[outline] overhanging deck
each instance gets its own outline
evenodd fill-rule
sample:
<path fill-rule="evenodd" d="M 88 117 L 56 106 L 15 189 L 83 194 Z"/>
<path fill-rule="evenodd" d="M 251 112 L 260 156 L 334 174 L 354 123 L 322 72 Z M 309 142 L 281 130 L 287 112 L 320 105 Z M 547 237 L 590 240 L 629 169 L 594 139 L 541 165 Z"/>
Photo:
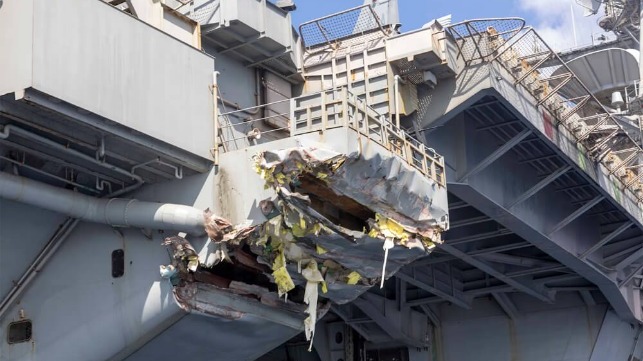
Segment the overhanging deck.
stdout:
<path fill-rule="evenodd" d="M 447 232 L 443 250 L 452 256 L 517 290 L 542 299 L 555 294 L 558 286 L 545 287 L 532 272 L 524 272 L 519 282 L 509 277 L 514 271 L 506 265 L 522 262 L 523 267 L 549 272 L 550 276 L 569 281 L 574 276 L 580 276 L 594 285 L 623 319 L 641 321 L 640 295 L 637 277 L 643 267 L 639 260 L 643 254 L 643 225 L 637 183 L 640 148 L 596 109 L 590 114 L 591 95 L 580 99 L 565 99 L 561 79 L 546 78 L 547 70 L 538 69 L 538 62 L 550 59 L 546 46 L 538 59 L 520 49 L 518 34 L 490 23 L 467 25 L 467 40 L 476 42 L 476 46 L 462 47 L 465 69 L 452 81 L 445 82 L 422 96 L 431 98 L 430 109 L 421 120 L 423 128 L 433 129 L 426 133 L 428 143 L 434 145 L 446 158 L 449 192 L 465 205 L 481 212 L 479 224 L 497 224 L 504 235 L 477 227 Z M 489 258 L 483 248 L 473 245 L 482 230 L 490 233 L 481 239 L 494 239 L 499 251 Z M 511 248 L 524 240 L 549 256 L 544 257 L 527 248 Z M 484 50 L 504 34 L 507 40 L 495 52 Z M 512 52 L 519 65 L 513 66 L 502 55 Z M 579 280 L 571 282 L 580 291 L 587 291 Z M 508 233 L 520 240 L 501 241 Z M 449 239 L 462 240 L 468 238 L 472 241 L 460 243 Z M 528 266 L 530 261 L 541 265 Z"/>

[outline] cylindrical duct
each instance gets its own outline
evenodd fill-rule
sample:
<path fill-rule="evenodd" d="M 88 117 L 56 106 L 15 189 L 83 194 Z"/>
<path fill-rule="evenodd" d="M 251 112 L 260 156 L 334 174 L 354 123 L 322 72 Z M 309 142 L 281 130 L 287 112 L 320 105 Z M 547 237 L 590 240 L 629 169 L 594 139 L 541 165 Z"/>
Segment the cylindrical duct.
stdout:
<path fill-rule="evenodd" d="M 118 198 L 102 199 L 89 196 L 6 173 L 0 173 L 0 197 L 7 199 L 24 203 L 63 214 L 85 221 L 106 224 L 119 227 L 133 227 L 181 231 L 191 234 L 205 234 L 203 211 L 190 206 L 139 201 L 134 199 L 122 199 Z"/>

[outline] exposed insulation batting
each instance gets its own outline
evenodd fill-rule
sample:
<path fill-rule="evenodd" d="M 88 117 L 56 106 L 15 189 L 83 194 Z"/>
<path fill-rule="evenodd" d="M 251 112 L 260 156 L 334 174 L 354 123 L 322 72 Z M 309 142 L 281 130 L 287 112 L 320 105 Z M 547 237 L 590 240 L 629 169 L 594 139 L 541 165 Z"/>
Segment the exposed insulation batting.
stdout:
<path fill-rule="evenodd" d="M 361 154 L 344 155 L 324 149 L 299 147 L 276 151 L 266 151 L 256 155 L 254 169 L 266 181 L 266 187 L 277 188 L 299 182 L 302 174 L 309 174 L 322 181 L 335 193 L 346 196 L 382 215 L 399 223 L 407 229 L 439 242 L 440 233 L 448 229 L 448 208 L 445 189 L 434 181 L 422 175 L 400 158 L 392 154 L 385 154 L 366 147 Z"/>
<path fill-rule="evenodd" d="M 272 198 L 257 200 L 257 208 L 265 218 L 255 226 L 235 225 L 207 211 L 204 216 L 210 240 L 198 255 L 185 239 L 173 236 L 165 243 L 173 249 L 172 264 L 160 270 L 175 286 L 175 296 L 184 308 L 209 313 L 237 315 L 246 303 L 227 302 L 232 299 L 244 300 L 265 307 L 294 311 L 301 315 L 301 325 L 311 346 L 316 322 L 321 315 L 317 308 L 327 310 L 331 301 L 340 304 L 351 302 L 379 281 L 383 282 L 402 267 L 427 254 L 441 241 L 440 234 L 449 227 L 445 189 L 409 166 L 398 157 L 365 150 L 359 154 L 345 155 L 322 149 L 298 147 L 284 150 L 262 152 L 255 157 L 253 168 L 265 182 L 265 188 L 275 190 Z M 194 301 L 200 299 L 227 300 L 226 307 Z M 194 283 L 207 283 L 211 288 L 193 288 Z M 292 325 L 293 320 L 280 318 L 278 322 Z M 203 289 L 212 294 L 199 296 Z M 261 311 L 255 304 L 251 309 Z"/>
<path fill-rule="evenodd" d="M 273 264 L 273 274 L 274 280 L 278 287 L 279 297 L 280 297 L 295 288 L 295 286 L 286 268 L 286 261 L 283 249 L 277 250 L 277 254 Z"/>

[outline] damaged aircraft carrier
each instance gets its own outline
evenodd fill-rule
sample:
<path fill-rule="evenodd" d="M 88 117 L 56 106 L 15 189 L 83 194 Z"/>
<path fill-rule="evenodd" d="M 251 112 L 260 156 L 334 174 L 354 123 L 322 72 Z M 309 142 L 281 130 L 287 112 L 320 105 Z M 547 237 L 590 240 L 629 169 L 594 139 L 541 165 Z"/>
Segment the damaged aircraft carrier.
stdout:
<path fill-rule="evenodd" d="M 578 1 L 591 15 L 603 12 L 599 24 L 617 39 L 560 54 L 521 18 L 476 19 L 453 24 L 448 16 L 429 21 L 419 29 L 402 32 L 396 0 L 366 0 L 363 5 L 298 24 L 291 22 L 296 3 L 283 0 L 0 0 L 0 335 L 0 360 L 447 361 L 482 360 L 634 361 L 642 359 L 643 183 L 639 44 L 641 3 L 637 0 Z"/>

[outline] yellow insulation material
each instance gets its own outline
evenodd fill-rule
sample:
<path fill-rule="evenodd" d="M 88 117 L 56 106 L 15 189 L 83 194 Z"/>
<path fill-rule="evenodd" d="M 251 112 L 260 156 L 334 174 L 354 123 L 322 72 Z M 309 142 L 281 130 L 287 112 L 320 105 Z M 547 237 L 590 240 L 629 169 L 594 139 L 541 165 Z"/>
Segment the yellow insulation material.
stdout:
<path fill-rule="evenodd" d="M 322 247 L 318 245 L 316 245 L 316 252 L 317 254 L 322 255 L 328 252 L 327 251 L 327 250 Z"/>
<path fill-rule="evenodd" d="M 295 288 L 294 282 L 292 280 L 286 268 L 286 262 L 284 253 L 282 249 L 279 249 L 276 257 L 273 264 L 273 272 L 272 274 L 278 287 L 278 291 L 279 297 L 286 294 L 291 290 Z"/>
<path fill-rule="evenodd" d="M 356 285 L 359 281 L 361 279 L 361 275 L 357 272 L 355 271 L 353 271 L 349 274 L 348 274 L 346 283 L 349 285 Z"/>

